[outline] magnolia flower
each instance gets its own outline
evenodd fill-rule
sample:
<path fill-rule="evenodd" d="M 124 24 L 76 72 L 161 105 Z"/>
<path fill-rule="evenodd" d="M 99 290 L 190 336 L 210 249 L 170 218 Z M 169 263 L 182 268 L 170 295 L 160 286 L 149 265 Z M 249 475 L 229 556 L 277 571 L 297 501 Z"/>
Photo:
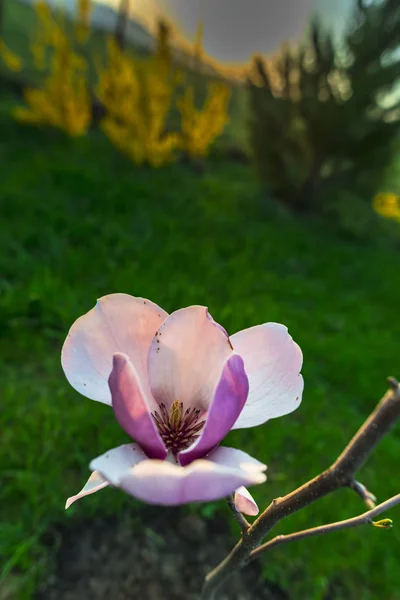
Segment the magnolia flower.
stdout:
<path fill-rule="evenodd" d="M 264 483 L 266 466 L 241 450 L 218 446 L 229 430 L 256 426 L 295 410 L 301 401 L 303 378 L 299 373 L 302 363 L 302 352 L 283 325 L 271 323 L 249 328 L 229 337 L 225 329 L 214 321 L 205 307 L 194 305 L 169 314 L 150 301 L 124 294 L 112 294 L 99 299 L 96 306 L 72 325 L 62 350 L 62 365 L 68 381 L 78 392 L 91 399 L 110 405 L 120 426 L 135 441 L 110 450 L 90 463 L 91 476 L 82 491 L 67 500 L 67 508 L 76 500 L 110 485 L 117 487 L 147 503 L 162 505 L 176 505 L 199 501 L 212 501 L 234 493 L 237 509 L 252 516 L 258 513 L 257 505 L 245 486 Z"/>

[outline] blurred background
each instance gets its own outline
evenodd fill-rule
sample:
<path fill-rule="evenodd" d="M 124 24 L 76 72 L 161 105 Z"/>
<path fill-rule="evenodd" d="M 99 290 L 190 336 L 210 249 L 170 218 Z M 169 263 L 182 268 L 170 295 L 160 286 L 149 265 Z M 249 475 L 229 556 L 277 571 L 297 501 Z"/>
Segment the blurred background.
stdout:
<path fill-rule="evenodd" d="M 90 459 L 128 440 L 105 407 L 82 397 L 69 386 L 60 367 L 60 348 L 72 323 L 106 293 L 123 292 L 149 298 L 169 311 L 192 304 L 203 304 L 230 333 L 267 321 L 283 322 L 303 350 L 305 389 L 302 406 L 294 413 L 255 429 L 232 432 L 226 441 L 268 463 L 268 483 L 252 490 L 260 508 L 327 468 L 385 393 L 387 375 L 399 376 L 400 235 L 400 6 L 397 0 L 222 0 L 40 1 L 0 0 L 0 378 L 1 384 L 0 599 L 101 599 L 105 598 L 194 599 L 204 573 L 224 557 L 238 536 L 237 527 L 223 502 L 165 511 L 148 507 L 111 488 L 87 497 L 64 512 L 65 499 L 80 490 L 87 478 Z M 400 510 L 392 510 L 395 529 L 360 528 L 285 546 L 242 573 L 221 599 L 399 600 Z M 379 446 L 358 477 L 382 501 L 399 492 L 399 428 Z M 363 502 L 350 490 L 342 490 L 284 521 L 275 533 L 287 533 L 363 513 Z"/>

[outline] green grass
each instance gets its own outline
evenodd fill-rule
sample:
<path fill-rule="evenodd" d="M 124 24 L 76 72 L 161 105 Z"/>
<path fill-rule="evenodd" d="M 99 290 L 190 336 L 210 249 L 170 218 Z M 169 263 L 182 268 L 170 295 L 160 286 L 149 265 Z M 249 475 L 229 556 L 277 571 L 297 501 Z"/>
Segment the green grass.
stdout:
<path fill-rule="evenodd" d="M 100 133 L 73 142 L 54 131 L 26 129 L 9 119 L 8 110 L 14 99 L 3 99 L 0 112 L 0 194 L 2 233 L 0 237 L 0 343 L 1 419 L 0 558 L 3 586 L 12 598 L 29 599 L 51 561 L 40 539 L 52 524 L 83 516 L 111 513 L 133 506 L 140 516 L 140 505 L 117 490 L 106 490 L 82 500 L 64 513 L 65 498 L 79 490 L 87 477 L 89 460 L 126 440 L 107 407 L 81 397 L 68 385 L 60 366 L 60 349 L 70 325 L 105 293 L 122 292 L 148 297 L 169 311 L 194 303 L 209 305 L 211 314 L 231 332 L 265 321 L 283 322 L 304 351 L 305 400 L 296 413 L 251 430 L 231 433 L 226 443 L 243 449 L 269 464 L 269 482 L 253 491 L 261 507 L 317 474 L 336 457 L 385 391 L 387 374 L 399 375 L 399 320 L 398 249 L 376 239 L 360 243 L 340 237 L 339 232 L 318 220 L 307 222 L 264 203 L 251 170 L 215 161 L 201 178 L 177 165 L 160 171 L 140 170 L 121 157 Z M 398 599 L 400 573 L 398 568 L 400 508 L 390 513 L 395 525 L 392 531 L 364 528 L 280 548 L 263 561 L 265 575 L 291 590 L 294 598 L 321 599 L 333 580 L 342 584 L 334 599 Z M 398 472 L 400 441 L 398 428 L 386 438 L 358 477 L 382 500 L 399 492 Z M 343 490 L 292 517 L 276 531 L 285 532 L 350 517 L 364 510 L 362 502 L 350 491 Z"/>

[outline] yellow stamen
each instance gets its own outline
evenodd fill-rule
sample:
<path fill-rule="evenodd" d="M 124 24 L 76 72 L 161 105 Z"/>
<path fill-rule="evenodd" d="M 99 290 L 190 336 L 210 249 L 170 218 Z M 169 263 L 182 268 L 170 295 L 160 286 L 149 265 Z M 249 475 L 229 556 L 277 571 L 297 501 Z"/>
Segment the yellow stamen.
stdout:
<path fill-rule="evenodd" d="M 169 419 L 171 426 L 177 426 L 182 418 L 183 406 L 178 400 L 175 400 L 171 406 L 170 411 Z"/>

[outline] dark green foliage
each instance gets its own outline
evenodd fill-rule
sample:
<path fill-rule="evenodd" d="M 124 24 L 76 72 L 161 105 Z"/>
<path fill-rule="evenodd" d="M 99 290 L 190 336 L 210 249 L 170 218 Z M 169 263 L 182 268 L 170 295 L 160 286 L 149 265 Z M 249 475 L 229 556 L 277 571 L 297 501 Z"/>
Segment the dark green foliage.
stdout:
<path fill-rule="evenodd" d="M 164 60 L 167 64 L 171 64 L 171 28 L 169 24 L 164 20 L 160 19 L 158 23 L 157 45 L 156 50 L 156 54 L 159 59 Z"/>
<path fill-rule="evenodd" d="M 306 38 L 297 48 L 285 47 L 273 63 L 267 66 L 259 56 L 254 61 L 255 71 L 249 80 L 251 110 L 250 136 L 256 167 L 262 179 L 280 200 L 299 209 L 315 208 L 335 197 L 338 189 L 350 189 L 370 201 L 372 194 L 379 190 L 384 172 L 392 159 L 394 142 L 400 131 L 400 103 L 394 92 L 396 82 L 400 81 L 400 56 L 394 52 L 400 47 L 400 5 L 398 0 L 389 0 L 367 5 L 360 0 L 355 10 L 353 26 L 345 33 L 341 44 L 335 44 L 332 34 L 325 31 L 317 20 L 312 21 Z"/>
<path fill-rule="evenodd" d="M 3 33 L 3 29 L 4 11 L 4 7 L 5 5 L 4 0 L 0 0 L 0 35 L 1 37 Z"/>
<path fill-rule="evenodd" d="M 131 4 L 130 0 L 120 0 L 117 20 L 115 32 L 115 39 L 117 43 L 122 50 L 126 45 L 126 33 L 127 27 L 129 20 L 130 4 Z"/>

